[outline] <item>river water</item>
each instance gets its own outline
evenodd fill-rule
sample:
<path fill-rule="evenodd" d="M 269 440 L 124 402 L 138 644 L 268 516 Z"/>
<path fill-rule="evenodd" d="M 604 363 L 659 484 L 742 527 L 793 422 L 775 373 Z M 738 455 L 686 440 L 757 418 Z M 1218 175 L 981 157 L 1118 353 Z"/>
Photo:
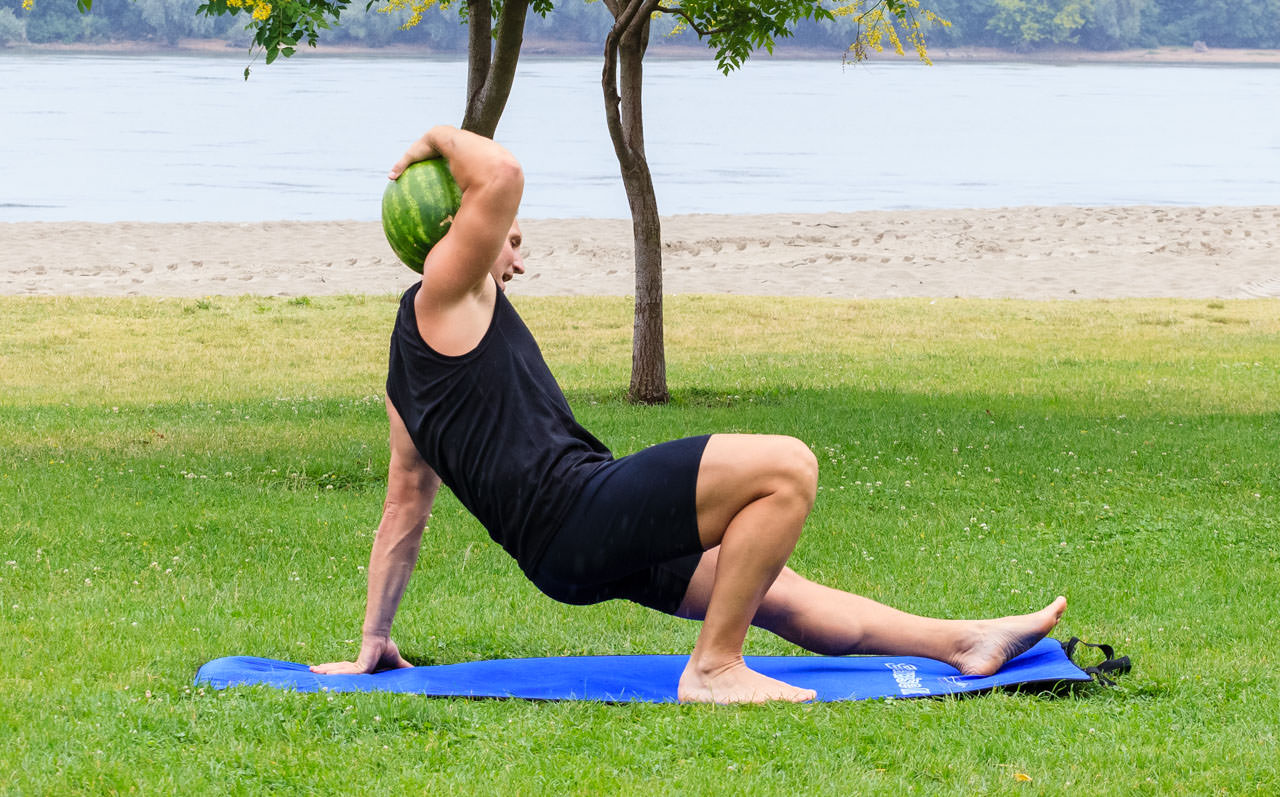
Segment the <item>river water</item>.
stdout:
<path fill-rule="evenodd" d="M 844 67 L 836 60 L 754 60 L 727 78 L 706 61 L 654 60 L 647 64 L 645 104 L 647 147 L 662 213 L 760 213 L 1037 205 L 1192 204 L 1280 204 L 1280 69 L 1251 67 L 980 64 L 875 64 Z M 466 64 L 456 60 L 355 57 L 297 57 L 257 68 L 243 81 L 244 56 L 124 56 L 0 53 L 0 221 L 219 221 L 377 219 L 385 171 L 409 142 L 434 122 L 457 123 L 461 116 Z M 597 61 L 524 59 L 498 137 L 526 165 L 525 217 L 625 217 L 629 214 L 603 116 Z"/>

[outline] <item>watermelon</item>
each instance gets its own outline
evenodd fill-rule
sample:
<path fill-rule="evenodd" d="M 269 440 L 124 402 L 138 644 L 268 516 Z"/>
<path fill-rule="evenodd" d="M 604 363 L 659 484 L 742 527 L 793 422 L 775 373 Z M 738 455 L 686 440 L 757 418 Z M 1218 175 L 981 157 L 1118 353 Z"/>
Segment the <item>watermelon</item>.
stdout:
<path fill-rule="evenodd" d="M 433 159 L 412 164 L 395 180 L 389 183 L 383 194 L 381 211 L 384 233 L 391 247 L 400 260 L 416 272 L 421 273 L 427 253 L 447 232 L 460 205 L 461 192 L 444 159 Z"/>

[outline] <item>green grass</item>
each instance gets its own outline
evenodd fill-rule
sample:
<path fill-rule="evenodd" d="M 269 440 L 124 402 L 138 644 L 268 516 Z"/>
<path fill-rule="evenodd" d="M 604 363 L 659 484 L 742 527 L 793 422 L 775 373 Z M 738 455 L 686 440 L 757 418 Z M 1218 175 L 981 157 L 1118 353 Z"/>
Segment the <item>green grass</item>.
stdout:
<path fill-rule="evenodd" d="M 634 408 L 621 399 L 629 367 L 630 306 L 622 299 L 516 299 L 583 422 L 620 454 L 679 435 L 728 430 L 792 433 L 812 445 L 823 466 L 819 502 L 792 564 L 813 577 L 913 611 L 956 617 L 1033 610 L 1060 592 L 1072 601 L 1059 633 L 1113 643 L 1137 665 L 1115 690 L 1089 686 L 1063 697 L 999 694 L 973 699 L 733 708 L 557 704 L 193 689 L 192 676 L 202 661 L 233 653 L 312 661 L 354 656 L 363 606 L 364 570 L 383 495 L 386 458 L 381 386 L 394 298 L 312 298 L 307 303 L 259 298 L 192 300 L 0 299 L 0 790 L 6 793 L 734 793 L 1276 793 L 1280 691 L 1273 634 L 1280 609 L 1280 302 L 1087 302 L 843 301 L 676 297 L 667 301 L 670 407 Z M 441 496 L 394 633 L 407 656 L 420 663 L 552 654 L 688 652 L 697 626 L 620 603 L 577 609 L 543 599 L 450 495 Z M 753 631 L 748 653 L 792 653 L 786 643 Z"/>

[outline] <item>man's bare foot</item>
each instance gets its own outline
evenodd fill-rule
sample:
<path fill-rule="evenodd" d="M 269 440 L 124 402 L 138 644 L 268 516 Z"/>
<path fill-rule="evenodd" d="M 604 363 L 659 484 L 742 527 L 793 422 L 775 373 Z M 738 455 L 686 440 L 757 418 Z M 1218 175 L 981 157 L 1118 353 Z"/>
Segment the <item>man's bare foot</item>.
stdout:
<path fill-rule="evenodd" d="M 740 656 L 735 662 L 707 671 L 695 666 L 692 658 L 682 674 L 678 686 L 678 700 L 683 703 L 714 703 L 718 704 L 763 703 L 772 701 L 803 702 L 816 698 L 815 690 L 798 688 L 756 672 L 747 667 Z"/>
<path fill-rule="evenodd" d="M 1059 620 L 1066 608 L 1066 597 L 1059 596 L 1049 605 L 1035 613 L 985 620 L 974 621 L 972 633 L 968 641 L 961 645 L 949 662 L 965 675 L 988 676 L 997 673 L 1006 662 L 1029 649 L 1046 636 Z"/>

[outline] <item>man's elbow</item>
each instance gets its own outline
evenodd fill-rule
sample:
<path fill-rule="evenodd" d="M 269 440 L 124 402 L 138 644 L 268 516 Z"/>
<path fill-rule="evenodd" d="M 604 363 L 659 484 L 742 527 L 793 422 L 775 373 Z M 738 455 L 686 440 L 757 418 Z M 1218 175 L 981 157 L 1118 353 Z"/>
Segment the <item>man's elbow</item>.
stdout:
<path fill-rule="evenodd" d="M 429 507 L 439 484 L 439 478 L 429 469 L 393 472 L 389 479 L 385 506 L 398 512 L 414 512 L 423 507 Z"/>
<path fill-rule="evenodd" d="M 384 502 L 383 511 L 384 525 L 399 525 L 405 523 L 415 526 L 424 526 L 429 516 L 431 505 L 421 494 L 405 494 L 399 495 L 390 492 Z"/>
<path fill-rule="evenodd" d="M 524 177 L 521 165 L 512 155 L 508 154 L 492 163 L 491 181 L 494 186 L 499 188 L 504 193 L 509 192 L 522 193 L 524 185 Z"/>

